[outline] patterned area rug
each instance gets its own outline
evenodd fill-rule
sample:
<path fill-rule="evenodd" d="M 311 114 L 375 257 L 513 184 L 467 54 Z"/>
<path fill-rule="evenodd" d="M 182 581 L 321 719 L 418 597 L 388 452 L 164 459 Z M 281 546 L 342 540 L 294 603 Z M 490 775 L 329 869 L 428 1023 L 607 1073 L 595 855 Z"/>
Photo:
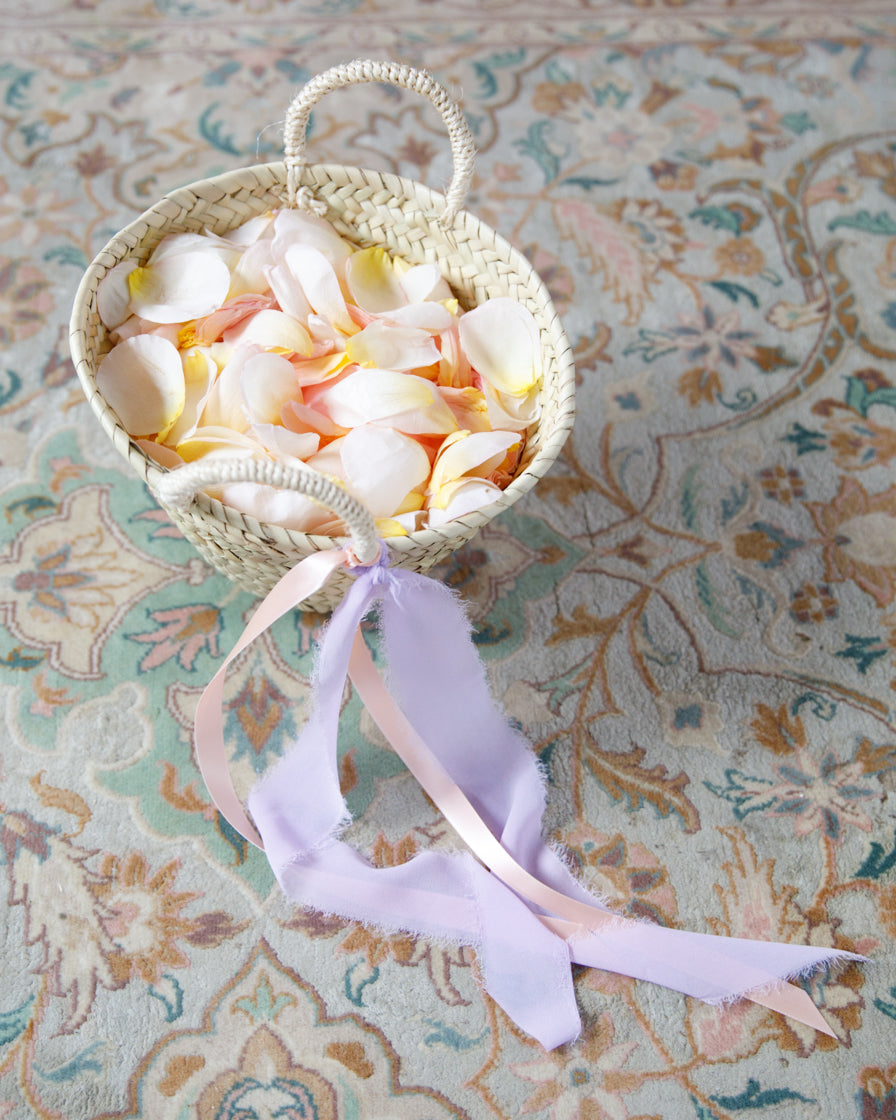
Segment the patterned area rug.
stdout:
<path fill-rule="evenodd" d="M 896 21 L 890 1 L 843 4 L 488 0 L 481 2 L 210 0 L 5 0 L 0 31 L 0 340 L 0 618 L 0 835 L 6 880 L 0 1008 L 0 1115 L 8 1120 L 195 1117 L 490 1118 L 733 1120 L 736 1116 L 890 1118 L 895 1112 L 896 720 Z M 548 826 L 587 883 L 633 914 L 671 927 L 845 948 L 873 957 L 807 983 L 838 1041 L 746 1002 L 720 1010 L 650 985 L 582 968 L 575 977 L 585 1030 L 578 1042 L 546 1054 L 481 993 L 471 950 L 381 934 L 296 909 L 283 900 L 266 862 L 214 813 L 190 753 L 196 700 L 255 604 L 198 559 L 108 443 L 83 399 L 67 354 L 67 319 L 80 275 L 101 244 L 169 188 L 280 154 L 279 122 L 295 90 L 315 72 L 360 54 L 423 65 L 460 97 L 480 151 L 469 208 L 529 255 L 550 287 L 576 349 L 579 386 L 577 428 L 560 462 L 535 490 L 437 571 L 469 604 L 494 693 L 531 740 L 549 778 Z M 243 655 L 227 686 L 226 709 L 235 770 L 245 788 L 291 740 L 300 724 L 320 616 L 288 618 Z M 412 95 L 377 86 L 334 94 L 315 111 L 311 158 L 386 168 L 442 188 L 452 169 L 439 118 Z M 340 750 L 356 845 L 382 867 L 457 841 L 350 695 Z"/>

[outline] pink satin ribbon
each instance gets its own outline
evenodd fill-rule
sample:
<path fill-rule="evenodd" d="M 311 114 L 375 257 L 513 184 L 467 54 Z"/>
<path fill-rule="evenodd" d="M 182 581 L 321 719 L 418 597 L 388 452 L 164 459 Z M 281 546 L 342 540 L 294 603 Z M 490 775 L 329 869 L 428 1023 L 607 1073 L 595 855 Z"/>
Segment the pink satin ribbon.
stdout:
<path fill-rule="evenodd" d="M 296 744 L 251 791 L 248 804 L 257 828 L 250 822 L 234 790 L 226 761 L 221 704 L 225 671 L 233 658 L 267 627 L 324 584 L 331 571 L 350 560 L 346 552 L 333 550 L 311 556 L 286 575 L 267 597 L 202 696 L 196 712 L 195 741 L 200 768 L 212 798 L 227 820 L 251 842 L 263 848 L 284 891 L 302 905 L 384 928 L 455 940 L 478 948 L 486 989 L 519 1025 L 549 1049 L 575 1038 L 581 1029 L 569 965 L 575 962 L 655 982 L 713 1003 L 745 997 L 835 1037 L 806 992 L 784 981 L 836 959 L 862 959 L 841 951 L 690 933 L 621 918 L 585 890 L 540 835 L 545 792 L 534 753 L 495 707 L 462 608 L 443 583 L 378 562 L 362 570 L 329 623 L 320 643 L 311 713 Z M 347 674 L 389 742 L 474 855 L 424 851 L 397 868 L 375 869 L 339 837 L 350 819 L 339 786 L 336 746 L 341 699 Z M 391 680 L 387 688 L 357 627 L 376 602 Z"/>

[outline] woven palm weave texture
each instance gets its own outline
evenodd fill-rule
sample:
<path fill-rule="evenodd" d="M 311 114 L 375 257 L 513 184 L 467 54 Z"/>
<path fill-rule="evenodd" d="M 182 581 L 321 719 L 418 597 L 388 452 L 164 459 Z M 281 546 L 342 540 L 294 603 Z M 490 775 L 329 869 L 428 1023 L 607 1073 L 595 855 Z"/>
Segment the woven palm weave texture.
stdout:
<path fill-rule="evenodd" d="M 895 1108 L 894 1025 L 896 673 L 896 362 L 896 23 L 889 4 L 713 3 L 513 2 L 443 5 L 376 0 L 289 4 L 268 0 L 85 0 L 75 6 L 43 1 L 1 8 L 0 329 L 0 535 L 0 836 L 5 877 L 0 1042 L 0 1115 L 18 1120 L 295 1114 L 340 1117 L 602 1118 L 885 1117 Z M 576 350 L 578 415 L 572 439 L 548 477 L 436 571 L 468 601 L 494 692 L 533 742 L 549 778 L 548 828 L 589 882 L 634 914 L 682 928 L 843 946 L 874 957 L 810 985 L 839 1044 L 748 1004 L 720 1011 L 627 979 L 582 970 L 575 981 L 585 1025 L 580 1041 L 546 1056 L 480 993 L 470 952 L 347 926 L 285 905 L 264 862 L 210 812 L 189 748 L 195 700 L 240 631 L 255 601 L 205 564 L 173 528 L 97 426 L 67 360 L 67 317 L 80 275 L 98 248 L 167 190 L 279 155 L 281 106 L 312 73 L 362 53 L 422 65 L 460 97 L 480 152 L 469 208 L 526 254 L 549 287 Z M 437 115 L 409 95 L 374 87 L 343 92 L 314 112 L 313 159 L 389 170 L 443 189 L 451 159 Z M 287 745 L 301 721 L 319 617 L 286 619 L 243 656 L 227 688 L 227 728 L 242 789 Z M 355 845 L 383 866 L 456 842 L 349 695 L 341 762 Z"/>

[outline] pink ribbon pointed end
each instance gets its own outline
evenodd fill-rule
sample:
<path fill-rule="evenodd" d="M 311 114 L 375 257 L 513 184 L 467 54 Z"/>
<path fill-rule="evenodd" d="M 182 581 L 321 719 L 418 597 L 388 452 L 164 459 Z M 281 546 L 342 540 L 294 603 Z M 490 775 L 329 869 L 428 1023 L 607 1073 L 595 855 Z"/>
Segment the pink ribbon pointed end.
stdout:
<path fill-rule="evenodd" d="M 837 1039 L 837 1035 L 830 1027 L 807 992 L 788 982 L 782 986 L 760 994 L 755 994 L 744 996 L 753 1002 L 789 1017 L 833 1038 Z"/>

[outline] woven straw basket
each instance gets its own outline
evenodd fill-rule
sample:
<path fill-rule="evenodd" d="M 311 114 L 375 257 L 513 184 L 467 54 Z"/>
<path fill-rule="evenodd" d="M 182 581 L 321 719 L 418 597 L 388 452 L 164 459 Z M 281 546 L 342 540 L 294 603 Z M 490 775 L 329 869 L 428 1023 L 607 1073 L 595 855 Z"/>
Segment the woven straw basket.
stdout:
<path fill-rule="evenodd" d="M 574 420 L 574 370 L 570 346 L 545 287 L 524 256 L 462 207 L 472 174 L 474 150 L 466 122 L 446 91 L 425 72 L 389 63 L 358 61 L 329 70 L 310 81 L 299 93 L 286 115 L 285 162 L 247 167 L 175 190 L 118 233 L 97 256 L 81 281 L 72 315 L 69 343 L 84 393 L 113 444 L 143 479 L 182 532 L 214 567 L 248 591 L 263 595 L 292 567 L 311 552 L 343 545 L 345 541 L 259 523 L 202 492 L 226 481 L 250 480 L 297 489 L 334 510 L 348 527 L 357 558 L 370 561 L 378 548 L 373 520 L 365 508 L 335 483 L 311 470 L 291 470 L 276 462 L 237 458 L 225 469 L 198 462 L 167 472 L 136 446 L 96 387 L 97 364 L 112 346 L 97 311 L 97 286 L 106 273 L 125 258 L 144 263 L 165 234 L 185 231 L 223 233 L 272 208 L 300 205 L 324 216 L 339 234 L 359 247 L 380 246 L 414 264 L 436 262 L 464 308 L 469 309 L 492 297 L 509 296 L 529 308 L 540 330 L 544 359 L 539 418 L 529 431 L 517 474 L 495 503 L 441 527 L 387 540 L 391 563 L 422 572 L 446 557 L 529 490 L 554 462 L 568 435 Z M 311 108 L 326 93 L 352 83 L 386 82 L 424 94 L 435 104 L 447 126 L 454 160 L 454 176 L 445 196 L 407 178 L 344 165 L 312 165 L 305 162 L 305 134 Z M 339 602 L 352 579 L 342 568 L 303 606 L 326 613 Z"/>

